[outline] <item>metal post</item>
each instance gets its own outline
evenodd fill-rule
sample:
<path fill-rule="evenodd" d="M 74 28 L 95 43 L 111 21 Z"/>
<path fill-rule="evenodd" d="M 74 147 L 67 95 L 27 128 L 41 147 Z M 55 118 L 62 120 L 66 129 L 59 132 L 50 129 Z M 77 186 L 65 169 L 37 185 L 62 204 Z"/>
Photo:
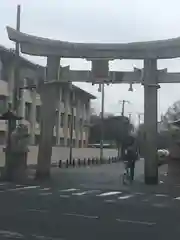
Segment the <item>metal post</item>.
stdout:
<path fill-rule="evenodd" d="M 70 131 L 70 141 L 69 156 L 69 160 L 71 164 L 72 161 L 72 156 L 73 140 L 73 134 L 74 118 L 74 96 L 72 86 L 71 87 L 71 92 L 70 96 L 71 106 L 71 116 Z"/>
<path fill-rule="evenodd" d="M 121 115 L 124 116 L 124 112 L 125 102 L 127 101 L 123 100 L 122 103 L 122 110 Z"/>
<path fill-rule="evenodd" d="M 100 150 L 100 160 L 104 159 L 103 158 L 103 147 L 104 131 L 104 96 L 105 98 L 104 94 L 105 96 L 104 91 L 104 84 L 105 83 L 101 84 L 101 91 L 102 95 L 101 102 L 101 135 Z"/>

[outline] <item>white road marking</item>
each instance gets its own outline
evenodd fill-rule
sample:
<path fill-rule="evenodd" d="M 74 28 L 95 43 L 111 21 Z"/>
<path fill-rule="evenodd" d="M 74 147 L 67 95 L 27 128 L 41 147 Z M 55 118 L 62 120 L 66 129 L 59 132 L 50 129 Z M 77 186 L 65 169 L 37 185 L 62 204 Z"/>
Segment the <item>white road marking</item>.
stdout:
<path fill-rule="evenodd" d="M 69 198 L 71 196 L 67 195 L 60 195 L 61 198 Z"/>
<path fill-rule="evenodd" d="M 133 194 L 138 195 L 144 195 L 144 193 L 140 192 L 136 192 Z"/>
<path fill-rule="evenodd" d="M 11 239 L 25 239 L 25 236 L 17 232 L 8 231 L 2 230 L 0 230 L 0 236 Z"/>
<path fill-rule="evenodd" d="M 169 206 L 167 204 L 156 203 L 152 204 L 153 207 L 164 208 Z"/>
<path fill-rule="evenodd" d="M 59 190 L 62 192 L 68 192 L 79 191 L 80 189 L 71 188 L 69 189 Z"/>
<path fill-rule="evenodd" d="M 22 187 L 11 189 L 3 190 L 6 191 L 17 191 L 31 189 L 35 189 L 41 187 L 39 186 L 25 186 L 27 187 Z"/>
<path fill-rule="evenodd" d="M 9 184 L 7 183 L 0 183 L 0 186 L 3 186 Z"/>
<path fill-rule="evenodd" d="M 155 194 L 156 197 L 168 197 L 168 195 L 166 194 Z"/>
<path fill-rule="evenodd" d="M 46 192 L 44 193 L 39 193 L 40 196 L 45 196 L 52 195 L 52 192 L 47 192 L 49 193 Z"/>
<path fill-rule="evenodd" d="M 51 190 L 51 188 L 41 188 L 40 191 L 46 191 Z"/>
<path fill-rule="evenodd" d="M 180 197 L 175 197 L 177 198 L 173 198 L 176 200 L 180 200 Z"/>
<path fill-rule="evenodd" d="M 123 200 L 128 199 L 133 197 L 135 195 L 124 195 L 126 196 L 122 196 L 118 197 L 118 199 Z"/>
<path fill-rule="evenodd" d="M 107 199 L 105 200 L 104 201 L 104 202 L 111 203 L 117 202 L 115 201 L 117 200 Z"/>
<path fill-rule="evenodd" d="M 63 240 L 63 239 L 58 237 L 58 238 L 51 237 L 41 236 L 33 234 L 31 236 L 36 239 L 45 240 Z"/>
<path fill-rule="evenodd" d="M 151 222 L 139 221 L 128 220 L 122 219 L 115 219 L 119 222 L 126 223 L 137 224 L 146 225 L 150 226 L 155 225 L 157 224 L 155 222 Z"/>
<path fill-rule="evenodd" d="M 91 219 L 97 219 L 100 217 L 96 216 L 90 216 L 81 214 L 71 213 L 64 213 L 63 215 L 67 216 L 71 216 L 80 217 Z"/>
<path fill-rule="evenodd" d="M 95 195 L 99 197 L 109 196 L 121 194 L 123 192 L 104 192 L 106 193 L 102 193 L 98 195 Z"/>
<path fill-rule="evenodd" d="M 48 212 L 48 210 L 38 209 L 27 209 L 28 212 L 39 212 L 44 213 Z"/>
<path fill-rule="evenodd" d="M 72 193 L 72 195 L 79 196 L 81 196 L 87 194 L 101 192 L 98 190 L 87 190 L 87 191 L 76 193 Z"/>

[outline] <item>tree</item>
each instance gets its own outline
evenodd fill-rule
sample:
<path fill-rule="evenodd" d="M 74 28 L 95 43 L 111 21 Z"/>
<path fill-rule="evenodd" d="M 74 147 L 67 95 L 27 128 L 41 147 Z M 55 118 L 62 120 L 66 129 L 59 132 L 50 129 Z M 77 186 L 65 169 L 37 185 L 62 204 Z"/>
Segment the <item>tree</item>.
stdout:
<path fill-rule="evenodd" d="M 122 146 L 124 146 L 126 145 L 129 133 L 132 131 L 133 125 L 130 123 L 128 118 L 123 116 L 112 116 L 114 117 L 108 116 L 110 117 L 105 118 L 103 122 L 104 135 L 103 138 L 105 141 L 114 142 L 119 150 L 120 150 L 120 147 L 123 148 Z M 97 115 L 96 117 L 93 116 L 91 120 L 93 121 L 90 130 L 90 137 L 89 142 L 92 143 L 100 143 L 101 137 L 101 120 L 99 116 L 99 119 Z"/>

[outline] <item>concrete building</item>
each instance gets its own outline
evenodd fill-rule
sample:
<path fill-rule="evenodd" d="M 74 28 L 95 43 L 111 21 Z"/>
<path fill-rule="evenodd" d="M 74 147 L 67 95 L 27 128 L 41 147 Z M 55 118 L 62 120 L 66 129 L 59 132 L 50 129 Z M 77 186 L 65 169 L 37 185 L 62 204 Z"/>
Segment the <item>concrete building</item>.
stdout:
<path fill-rule="evenodd" d="M 34 64 L 26 59 L 21 57 L 19 61 L 20 67 L 20 85 L 22 93 L 22 98 L 19 105 L 19 115 L 23 117 L 22 123 L 26 124 L 28 126 L 30 135 L 30 143 L 33 145 L 39 143 L 40 127 L 40 119 L 41 101 L 40 96 L 35 88 L 30 90 L 22 88 L 25 86 L 29 86 L 33 84 L 37 84 L 38 81 L 41 81 L 45 72 L 45 68 L 39 65 Z M 81 89 L 74 85 L 72 87 L 72 91 L 74 95 L 74 105 L 73 134 L 72 138 L 74 147 L 86 147 L 88 144 L 89 129 L 88 124 L 90 120 L 90 103 L 91 99 L 95 99 L 96 97 Z M 0 114 L 4 113 L 7 109 L 9 102 L 13 104 L 13 98 L 14 82 L 16 58 L 13 50 L 9 50 L 0 45 Z M 70 140 L 71 112 L 71 102 L 70 98 L 71 88 L 66 86 L 59 89 L 59 99 L 57 103 L 56 114 L 56 122 L 54 128 L 53 141 L 54 145 L 69 146 Z M 0 144 L 5 144 L 5 139 L 7 126 L 6 121 L 0 120 Z M 37 78 L 37 70 L 41 73 Z"/>

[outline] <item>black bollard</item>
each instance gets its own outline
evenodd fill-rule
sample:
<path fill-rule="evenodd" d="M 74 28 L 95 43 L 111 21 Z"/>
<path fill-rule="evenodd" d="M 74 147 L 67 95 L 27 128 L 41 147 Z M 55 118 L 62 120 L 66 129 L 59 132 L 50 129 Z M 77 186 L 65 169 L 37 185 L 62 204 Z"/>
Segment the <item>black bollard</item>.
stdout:
<path fill-rule="evenodd" d="M 62 160 L 59 160 L 59 165 L 58 165 L 60 169 L 62 166 Z"/>
<path fill-rule="evenodd" d="M 108 161 L 109 165 L 111 162 L 111 158 L 109 156 Z"/>
<path fill-rule="evenodd" d="M 81 165 L 81 159 L 79 157 L 78 162 L 79 168 Z"/>
<path fill-rule="evenodd" d="M 66 163 L 66 168 L 70 167 L 69 166 L 69 162 L 67 158 Z"/>
<path fill-rule="evenodd" d="M 83 162 L 85 167 L 86 163 L 86 158 L 85 157 Z"/>
<path fill-rule="evenodd" d="M 88 161 L 88 165 L 90 165 L 90 158 L 88 158 L 87 163 Z"/>
<path fill-rule="evenodd" d="M 74 168 L 75 166 L 75 159 L 73 159 L 72 164 Z"/>

